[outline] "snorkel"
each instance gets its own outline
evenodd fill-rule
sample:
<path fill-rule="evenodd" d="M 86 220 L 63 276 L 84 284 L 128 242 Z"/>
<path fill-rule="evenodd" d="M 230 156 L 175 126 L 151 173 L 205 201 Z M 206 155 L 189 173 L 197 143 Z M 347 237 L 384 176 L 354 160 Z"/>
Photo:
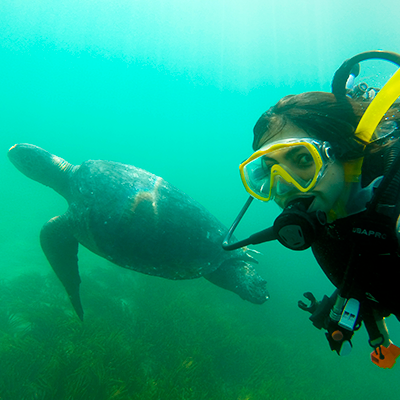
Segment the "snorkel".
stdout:
<path fill-rule="evenodd" d="M 365 143 L 364 148 L 375 139 L 374 134 L 377 127 L 384 115 L 400 95 L 400 68 L 376 95 L 361 118 L 355 132 L 355 136 L 359 138 L 361 142 Z M 364 157 L 348 161 L 344 163 L 345 182 L 349 193 L 346 203 L 341 212 L 347 216 L 366 210 L 366 204 L 371 198 L 376 188 L 382 182 L 382 177 L 378 178 L 367 187 L 362 189 L 360 179 Z M 382 59 L 390 61 L 400 66 L 400 55 L 395 53 L 380 51 L 369 51 L 357 55 L 345 61 L 335 74 L 332 83 L 332 93 L 337 97 L 346 95 L 347 87 L 352 84 L 354 78 L 359 72 L 359 62 L 371 59 Z M 331 209 L 330 216 L 331 221 L 336 219 L 335 212 Z"/>
<path fill-rule="evenodd" d="M 363 115 L 355 131 L 355 135 L 365 143 L 370 143 L 374 133 L 381 119 L 394 102 L 399 97 L 400 91 L 400 68 L 389 80 L 384 87 L 380 90 Z M 335 74 L 332 83 L 332 93 L 337 97 L 346 95 L 346 83 L 354 66 L 362 61 L 370 59 L 382 59 L 391 61 L 400 67 L 400 55 L 395 53 L 382 51 L 369 51 L 357 55 L 345 61 Z M 361 170 L 363 162 L 363 157 L 353 161 L 349 161 L 345 163 L 345 178 L 347 182 L 358 182 L 361 175 Z"/>
<path fill-rule="evenodd" d="M 304 200 L 293 200 L 276 219 L 273 226 L 252 235 L 246 239 L 230 243 L 234 232 L 253 200 L 253 196 L 250 196 L 229 230 L 222 244 L 223 249 L 230 251 L 252 244 L 258 244 L 269 241 L 277 240 L 286 247 L 295 250 L 303 250 L 309 248 L 316 239 L 323 226 L 327 221 L 327 217 L 323 211 L 307 212 L 309 204 Z M 381 119 L 400 94 L 400 68 L 379 92 L 367 108 L 356 129 L 355 133 L 366 145 L 372 141 L 374 132 Z M 382 59 L 390 61 L 400 66 L 400 55 L 395 53 L 380 51 L 372 51 L 359 54 L 345 61 L 335 74 L 332 83 L 332 92 L 336 97 L 347 96 L 346 84 L 350 76 L 355 77 L 358 72 L 356 66 L 359 62 L 371 59 Z M 360 188 L 360 180 L 363 157 L 353 161 L 349 161 L 344 164 L 345 182 L 351 185 Z"/>

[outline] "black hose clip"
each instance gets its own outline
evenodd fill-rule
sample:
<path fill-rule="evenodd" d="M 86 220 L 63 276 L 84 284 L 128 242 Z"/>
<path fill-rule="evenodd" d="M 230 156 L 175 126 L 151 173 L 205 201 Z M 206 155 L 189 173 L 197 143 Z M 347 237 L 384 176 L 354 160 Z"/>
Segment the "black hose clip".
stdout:
<path fill-rule="evenodd" d="M 309 305 L 308 305 L 301 300 L 298 301 L 298 307 L 304 311 L 310 312 L 312 314 L 315 312 L 319 304 L 314 295 L 310 292 L 306 292 L 302 295 L 311 302 L 310 303 Z"/>

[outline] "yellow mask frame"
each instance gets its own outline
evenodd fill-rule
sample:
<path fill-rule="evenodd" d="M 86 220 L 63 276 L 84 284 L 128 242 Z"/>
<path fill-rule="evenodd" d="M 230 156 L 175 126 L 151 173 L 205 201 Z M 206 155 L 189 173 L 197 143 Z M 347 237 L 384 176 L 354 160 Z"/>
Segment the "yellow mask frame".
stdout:
<path fill-rule="evenodd" d="M 316 147 L 317 143 L 322 148 L 326 142 L 321 142 L 311 138 L 299 138 L 295 139 L 288 139 L 274 143 L 273 141 L 251 155 L 247 160 L 240 164 L 239 169 L 242 182 L 245 187 L 246 191 L 254 197 L 265 202 L 271 200 L 273 193 L 273 188 L 276 177 L 281 177 L 286 183 L 291 184 L 301 192 L 307 192 L 314 187 L 323 170 L 324 164 L 320 152 Z M 269 167 L 270 168 L 269 183 L 267 188 L 266 195 L 262 195 L 260 191 L 256 191 L 249 182 L 252 180 L 247 172 L 247 167 L 254 161 L 266 155 L 280 150 L 292 148 L 298 146 L 304 146 L 313 158 L 315 169 L 314 175 L 312 179 L 308 181 L 306 185 L 302 185 L 296 178 L 288 172 L 285 168 L 278 164 L 274 164 Z"/>

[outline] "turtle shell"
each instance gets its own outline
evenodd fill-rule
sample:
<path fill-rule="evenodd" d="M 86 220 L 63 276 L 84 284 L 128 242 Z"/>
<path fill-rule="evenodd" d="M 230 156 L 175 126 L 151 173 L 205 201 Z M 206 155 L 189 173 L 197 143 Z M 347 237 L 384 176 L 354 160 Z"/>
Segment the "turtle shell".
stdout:
<path fill-rule="evenodd" d="M 220 247 L 226 228 L 200 204 L 172 185 L 155 175 L 130 165 L 106 161 L 87 161 L 81 165 L 71 178 L 71 199 L 68 217 L 76 239 L 87 248 L 116 264 L 143 273 L 171 279 L 185 279 L 196 278 L 212 272 L 219 267 L 222 261 L 231 257 Z"/>

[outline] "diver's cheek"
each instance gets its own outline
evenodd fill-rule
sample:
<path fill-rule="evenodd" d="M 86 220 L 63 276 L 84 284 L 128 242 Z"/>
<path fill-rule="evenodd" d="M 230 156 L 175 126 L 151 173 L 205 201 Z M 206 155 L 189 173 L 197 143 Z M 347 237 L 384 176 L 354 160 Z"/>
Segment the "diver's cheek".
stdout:
<path fill-rule="evenodd" d="M 319 210 L 323 211 L 327 213 L 336 207 L 335 206 L 342 197 L 345 188 L 344 173 L 343 169 L 338 166 L 333 165 L 330 171 L 323 177 L 321 181 L 310 193 L 310 194 L 315 196 L 315 199 L 309 209 L 310 212 Z"/>

